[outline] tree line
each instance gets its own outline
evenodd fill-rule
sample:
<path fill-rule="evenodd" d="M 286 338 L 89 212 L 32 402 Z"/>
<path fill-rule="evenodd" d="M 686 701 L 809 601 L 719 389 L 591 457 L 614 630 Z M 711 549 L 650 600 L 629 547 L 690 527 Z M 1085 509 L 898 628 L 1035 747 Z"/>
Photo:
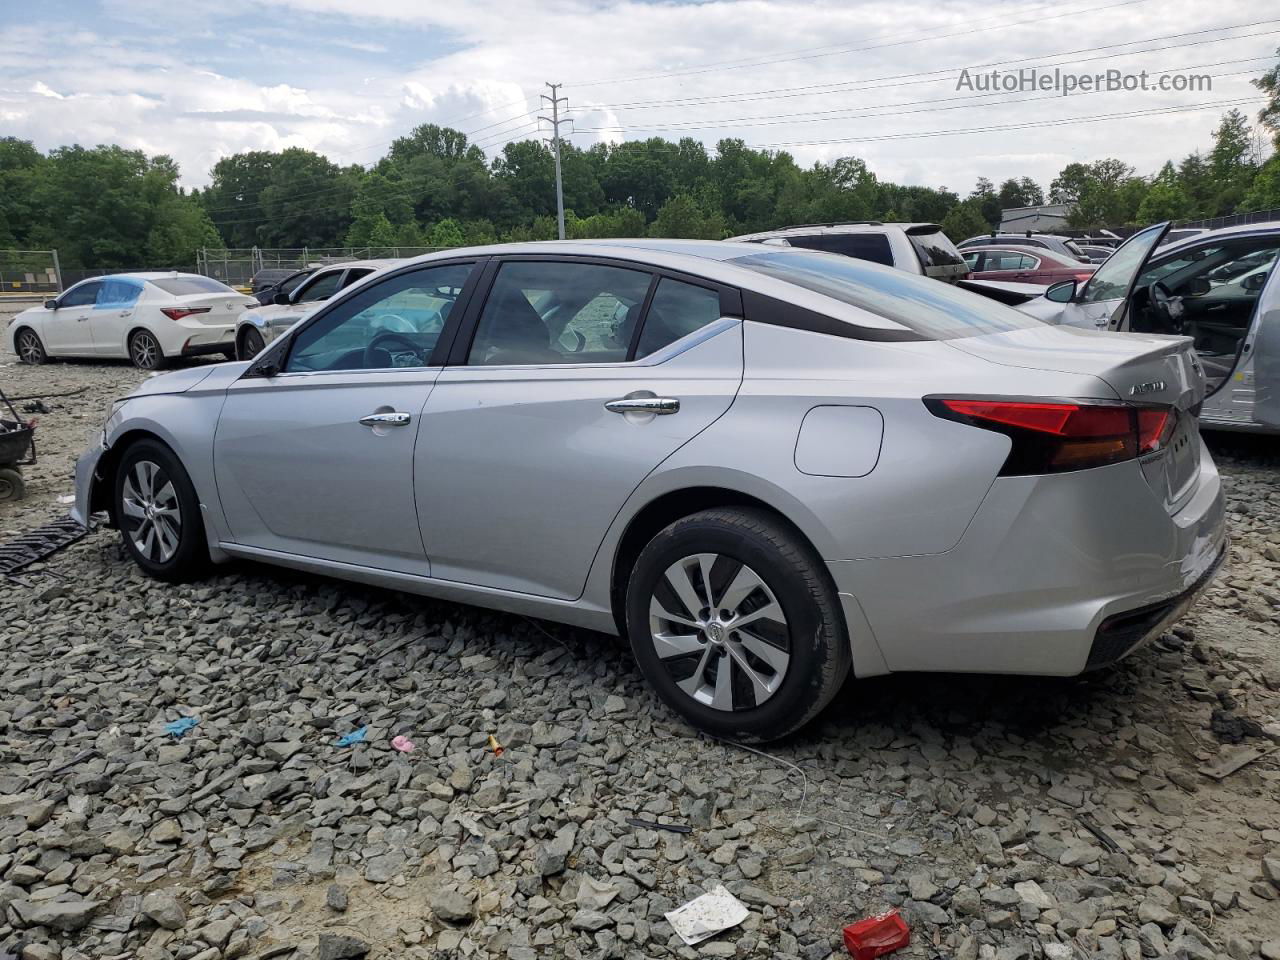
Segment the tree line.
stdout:
<path fill-rule="evenodd" d="M 100 268 L 190 265 L 198 247 L 442 246 L 555 238 L 554 159 L 545 144 L 530 139 L 508 143 L 492 161 L 458 130 L 426 123 L 393 142 L 384 156 L 369 167 L 343 166 L 306 148 L 243 152 L 216 162 L 207 188 L 182 189 L 174 160 L 112 145 L 59 147 L 43 154 L 26 140 L 0 138 L 0 249 L 58 249 L 64 267 Z M 1002 208 L 1053 202 L 1074 202 L 1070 225 L 1080 229 L 1141 225 L 1165 219 L 1198 219 L 1280 207 L 1280 153 L 1265 159 L 1268 134 L 1280 148 L 1280 70 L 1278 65 L 1254 83 L 1269 96 L 1257 129 L 1236 109 L 1224 114 L 1204 151 L 1196 151 L 1146 177 L 1118 158 L 1069 163 L 1044 189 L 1030 177 L 1010 178 L 997 185 L 984 177 L 964 196 L 947 188 L 897 184 L 880 178 L 856 156 L 801 167 L 789 153 L 753 149 L 738 139 L 721 139 L 711 151 L 697 139 L 647 139 L 561 150 L 567 236 L 580 239 L 619 236 L 717 238 L 796 223 L 863 220 L 939 222 L 956 241 L 997 227 Z"/>

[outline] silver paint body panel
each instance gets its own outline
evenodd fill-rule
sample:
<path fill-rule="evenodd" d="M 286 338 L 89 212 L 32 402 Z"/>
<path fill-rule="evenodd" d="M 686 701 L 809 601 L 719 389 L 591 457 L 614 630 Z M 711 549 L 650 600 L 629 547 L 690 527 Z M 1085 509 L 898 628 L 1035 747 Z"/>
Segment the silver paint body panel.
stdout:
<path fill-rule="evenodd" d="M 921 401 L 935 393 L 1119 400 L 1127 382 L 1169 381 L 1163 400 L 1189 409 L 1204 387 L 1182 369 L 1182 340 L 1040 329 L 946 341 L 878 342 L 727 317 L 640 362 L 622 364 L 431 368 L 246 377 L 246 362 L 155 377 L 117 409 L 78 466 L 75 516 L 88 516 L 95 471 L 104 452 L 136 432 L 152 433 L 175 449 L 195 484 L 214 558 L 246 557 L 327 575 L 616 633 L 611 593 L 615 555 L 631 520 L 660 496 L 708 486 L 759 500 L 787 518 L 813 545 L 838 587 L 858 675 L 925 669 L 1059 674 L 1079 671 L 1101 619 L 1175 593 L 1194 581 L 1224 542 L 1222 492 L 1213 460 L 1195 436 L 1194 479 L 1170 497 L 1168 456 L 1046 477 L 999 476 L 1010 442 L 1005 436 L 935 417 Z M 632 241 L 512 246 L 477 254 L 536 251 L 617 257 L 679 270 L 775 297 L 874 329 L 894 330 L 893 322 L 725 262 L 742 248 L 729 244 Z M 603 403 L 639 392 L 679 398 L 680 412 L 664 416 L 608 412 Z M 359 417 L 385 409 L 412 415 L 404 428 L 361 427 Z M 865 451 L 852 458 L 822 450 L 843 440 Z M 842 466 L 840 476 L 800 469 L 797 462 Z M 808 436 L 806 419 L 821 410 L 861 412 L 819 416 Z"/>

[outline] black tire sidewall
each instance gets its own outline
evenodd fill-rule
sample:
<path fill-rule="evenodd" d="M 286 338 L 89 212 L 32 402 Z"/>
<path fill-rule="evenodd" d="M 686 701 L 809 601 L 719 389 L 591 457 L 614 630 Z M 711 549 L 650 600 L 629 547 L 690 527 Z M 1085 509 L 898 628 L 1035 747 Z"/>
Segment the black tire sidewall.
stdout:
<path fill-rule="evenodd" d="M 19 349 L 18 356 L 21 362 L 28 365 L 38 365 L 44 363 L 48 359 L 48 355 L 38 334 L 30 328 L 24 328 L 18 332 L 15 341 L 15 346 L 21 343 L 22 340 L 29 337 L 34 340 L 40 351 L 38 359 L 34 361 L 28 361 Z"/>
<path fill-rule="evenodd" d="M 832 663 L 841 683 L 848 670 L 848 639 L 833 587 L 829 586 L 825 569 L 812 569 L 822 562 L 801 546 L 797 538 L 775 524 L 759 525 L 759 515 L 745 513 L 737 516 L 758 521 L 753 526 L 734 522 L 721 510 L 679 520 L 659 533 L 639 555 L 629 581 L 626 599 L 626 624 L 631 647 L 644 676 L 661 698 L 694 726 L 725 738 L 762 742 L 785 736 L 804 725 L 831 698 Z M 674 562 L 695 553 L 719 553 L 745 563 L 765 580 L 783 609 L 790 629 L 791 659 L 781 687 L 762 705 L 742 711 L 720 711 L 696 702 L 678 687 L 655 652 L 649 629 L 649 604 L 656 582 Z"/>
<path fill-rule="evenodd" d="M 242 338 L 243 354 L 239 359 L 250 360 L 265 348 L 265 338 L 255 330 L 249 329 Z"/>
<path fill-rule="evenodd" d="M 139 440 L 129 446 L 121 456 L 116 470 L 112 505 L 125 549 L 143 572 L 156 579 L 172 582 L 182 582 L 200 575 L 208 564 L 208 550 L 198 498 L 188 475 L 178 458 L 166 445 L 154 440 Z M 137 549 L 124 525 L 122 508 L 124 480 L 139 460 L 149 460 L 161 466 L 175 487 L 181 511 L 181 528 L 178 547 L 169 561 L 160 563 L 143 556 Z"/>
<path fill-rule="evenodd" d="M 128 343 L 128 355 L 135 368 L 154 372 L 162 368 L 166 358 L 158 338 L 148 330 L 136 330 L 130 335 Z M 149 338 L 155 346 L 156 359 L 151 367 L 143 367 L 138 364 L 134 355 L 134 343 L 141 335 Z"/>

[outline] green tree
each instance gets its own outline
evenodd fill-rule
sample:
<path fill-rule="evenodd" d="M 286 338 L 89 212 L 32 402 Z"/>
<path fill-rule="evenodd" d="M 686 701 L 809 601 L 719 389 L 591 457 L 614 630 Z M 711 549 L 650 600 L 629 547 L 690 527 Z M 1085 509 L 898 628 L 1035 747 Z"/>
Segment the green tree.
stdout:
<path fill-rule="evenodd" d="M 955 205 L 942 220 L 941 224 L 943 231 L 952 241 L 957 243 L 972 237 L 986 234 L 991 231 L 991 226 L 983 214 L 980 203 L 971 199 Z"/>
<path fill-rule="evenodd" d="M 1280 151 L 1280 63 L 1278 63 L 1260 77 L 1251 82 L 1267 95 L 1267 100 L 1258 115 L 1261 123 L 1271 132 L 1276 149 Z M 1275 53 L 1280 57 L 1280 47 Z"/>
<path fill-rule="evenodd" d="M 430 231 L 427 238 L 427 245 L 435 247 L 461 247 L 466 242 L 465 237 L 460 225 L 454 220 L 449 217 L 435 224 Z"/>
<path fill-rule="evenodd" d="M 709 213 L 692 197 L 685 193 L 669 199 L 660 209 L 657 216 L 649 228 L 649 235 L 655 237 L 698 239 L 723 239 L 728 233 L 724 217 L 718 211 Z"/>
<path fill-rule="evenodd" d="M 1280 209 L 1280 153 L 1271 157 L 1257 172 L 1249 190 L 1243 198 L 1239 208 L 1244 212 Z"/>
<path fill-rule="evenodd" d="M 1136 221 L 1141 224 L 1149 224 L 1169 220 L 1176 220 L 1188 218 L 1191 212 L 1191 202 L 1182 186 L 1177 172 L 1171 162 L 1167 162 L 1145 192 L 1136 212 Z"/>

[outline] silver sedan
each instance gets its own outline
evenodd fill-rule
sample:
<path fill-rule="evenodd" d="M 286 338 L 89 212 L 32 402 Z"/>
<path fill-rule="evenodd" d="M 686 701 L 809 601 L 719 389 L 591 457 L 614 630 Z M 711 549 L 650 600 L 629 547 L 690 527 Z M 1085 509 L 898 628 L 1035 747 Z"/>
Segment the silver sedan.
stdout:
<path fill-rule="evenodd" d="M 151 379 L 117 406 L 78 466 L 76 516 L 106 511 L 136 563 L 149 575 L 174 582 L 202 575 L 210 564 L 242 557 L 356 581 L 511 611 L 627 636 L 642 672 L 661 698 L 695 725 L 723 736 L 761 740 L 784 736 L 817 715 L 847 678 L 921 669 L 1070 675 L 1112 663 L 1167 627 L 1209 582 L 1225 551 L 1222 486 L 1196 425 L 1205 384 L 1184 338 L 1106 334 L 1050 326 L 948 285 L 834 254 L 709 242 L 635 240 L 513 245 L 457 250 L 409 261 L 338 294 L 252 361 L 189 369 Z"/>

